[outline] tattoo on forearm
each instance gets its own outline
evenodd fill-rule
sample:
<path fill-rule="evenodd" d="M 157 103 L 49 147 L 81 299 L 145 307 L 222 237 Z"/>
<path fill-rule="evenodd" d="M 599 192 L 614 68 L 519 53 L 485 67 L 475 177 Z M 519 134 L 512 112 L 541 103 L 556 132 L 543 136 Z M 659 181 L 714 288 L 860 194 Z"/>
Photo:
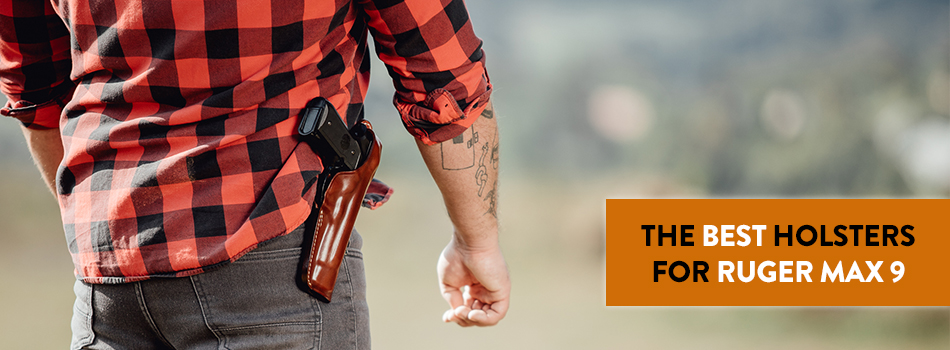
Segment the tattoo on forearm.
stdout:
<path fill-rule="evenodd" d="M 494 117 L 493 107 L 490 103 L 483 111 L 481 114 L 481 116 L 487 119 L 493 119 Z"/>
<path fill-rule="evenodd" d="M 475 175 L 476 183 L 479 187 L 478 196 L 484 198 L 483 200 L 488 202 L 488 209 L 485 214 L 489 214 L 497 218 L 497 179 L 491 179 L 489 177 L 489 163 L 493 170 L 498 168 L 498 160 L 499 144 L 496 130 L 493 139 L 485 140 L 486 141 L 481 148 L 482 152 L 479 160 L 478 167 Z M 485 193 L 486 186 L 492 180 L 492 187 Z"/>
<path fill-rule="evenodd" d="M 486 214 L 491 214 L 492 216 L 497 218 L 497 179 L 493 185 L 491 190 L 489 191 L 485 200 L 489 201 L 489 207 Z"/>
<path fill-rule="evenodd" d="M 462 170 L 471 168 L 475 166 L 475 147 L 479 142 L 479 134 L 472 125 L 469 130 L 454 138 L 450 141 L 440 143 L 440 148 L 442 159 L 442 170 Z M 482 111 L 481 116 L 490 119 L 494 119 L 493 105 L 489 103 L 487 107 Z M 465 151 L 463 157 L 446 157 L 447 154 L 456 153 L 458 149 L 463 148 L 472 152 L 470 158 Z M 493 168 L 497 169 L 497 141 L 494 147 L 491 160 Z M 462 154 L 463 152 L 457 152 Z"/>
<path fill-rule="evenodd" d="M 482 154 L 480 158 L 478 168 L 475 175 L 476 183 L 479 186 L 478 195 L 480 198 L 483 194 L 484 188 L 488 181 L 489 177 L 486 164 L 485 163 L 487 155 L 488 157 L 490 145 L 486 141 L 482 147 Z"/>
<path fill-rule="evenodd" d="M 490 161 L 491 161 L 492 168 L 497 170 L 498 169 L 499 157 L 499 144 L 497 134 L 497 130 L 496 133 L 493 145 L 491 148 L 491 157 Z"/>
<path fill-rule="evenodd" d="M 440 143 L 442 170 L 453 171 L 464 170 L 475 168 L 474 178 L 477 188 L 477 196 L 488 203 L 485 215 L 491 215 L 497 218 L 497 192 L 498 180 L 492 176 L 499 166 L 499 146 L 497 129 L 492 135 L 479 134 L 474 126 L 460 135 L 450 140 Z M 490 119 L 494 118 L 493 106 L 489 104 L 480 116 Z M 480 149 L 480 154 L 476 157 L 476 149 Z"/>
<path fill-rule="evenodd" d="M 478 142 L 478 134 L 472 126 L 469 130 L 454 138 L 452 140 L 440 143 L 440 147 L 442 159 L 442 170 L 462 170 L 474 167 L 475 153 L 475 146 Z M 461 157 L 447 157 L 447 154 L 458 153 Z M 456 152 L 461 149 L 464 152 Z"/>

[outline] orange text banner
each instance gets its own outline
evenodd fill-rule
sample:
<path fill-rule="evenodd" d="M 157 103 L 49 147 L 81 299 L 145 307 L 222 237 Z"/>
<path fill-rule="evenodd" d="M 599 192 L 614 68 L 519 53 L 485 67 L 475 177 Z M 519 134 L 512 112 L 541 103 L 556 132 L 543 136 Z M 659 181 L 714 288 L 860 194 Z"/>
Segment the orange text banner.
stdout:
<path fill-rule="evenodd" d="M 607 199 L 607 306 L 950 306 L 950 200 L 942 199 Z"/>

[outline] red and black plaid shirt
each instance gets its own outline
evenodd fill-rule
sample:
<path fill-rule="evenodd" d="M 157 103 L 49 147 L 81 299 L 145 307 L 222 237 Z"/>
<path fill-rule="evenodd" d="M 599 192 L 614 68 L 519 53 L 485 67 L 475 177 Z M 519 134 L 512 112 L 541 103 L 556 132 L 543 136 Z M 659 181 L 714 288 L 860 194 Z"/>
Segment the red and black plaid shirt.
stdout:
<path fill-rule="evenodd" d="M 57 175 L 58 194 L 68 245 L 80 278 L 90 283 L 123 283 L 160 276 L 186 276 L 234 260 L 262 242 L 289 232 L 305 221 L 314 202 L 314 179 L 322 169 L 319 157 L 295 136 L 298 111 L 317 95 L 327 98 L 350 126 L 360 119 L 369 76 L 366 32 L 370 32 L 396 86 L 394 102 L 409 132 L 429 145 L 449 139 L 466 130 L 486 106 L 490 91 L 480 40 L 475 35 L 462 0 L 268 0 L 258 1 L 228 0 L 7 0 L 0 3 L 0 87 L 10 100 L 1 112 L 34 129 L 60 128 L 66 153 Z"/>

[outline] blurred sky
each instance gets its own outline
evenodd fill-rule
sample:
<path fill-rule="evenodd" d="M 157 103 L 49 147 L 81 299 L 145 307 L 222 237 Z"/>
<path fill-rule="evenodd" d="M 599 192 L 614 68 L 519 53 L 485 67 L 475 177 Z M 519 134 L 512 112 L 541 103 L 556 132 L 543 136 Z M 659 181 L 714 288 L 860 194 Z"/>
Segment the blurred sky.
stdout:
<path fill-rule="evenodd" d="M 608 348 L 933 349 L 950 347 L 950 311 L 946 308 L 610 308 L 603 307 L 603 199 L 623 197 L 874 197 L 947 198 L 950 194 L 950 2 L 923 0 L 697 0 L 603 1 L 480 0 L 467 2 L 478 35 L 483 38 L 503 140 L 500 209 L 504 245 L 514 280 L 512 312 L 500 327 L 465 331 L 437 322 L 444 306 L 435 286 L 434 262 L 452 229 L 411 138 L 402 128 L 391 104 L 393 87 L 382 65 L 375 61 L 366 112 L 386 146 L 378 176 L 397 190 L 391 202 L 376 212 L 361 214 L 358 227 L 364 236 L 375 347 L 382 349 L 491 348 Z M 13 348 L 62 348 L 68 343 L 72 274 L 55 203 L 39 179 L 14 121 L 1 120 L 0 139 L 0 279 L 8 281 L 0 291 L 0 339 Z"/>

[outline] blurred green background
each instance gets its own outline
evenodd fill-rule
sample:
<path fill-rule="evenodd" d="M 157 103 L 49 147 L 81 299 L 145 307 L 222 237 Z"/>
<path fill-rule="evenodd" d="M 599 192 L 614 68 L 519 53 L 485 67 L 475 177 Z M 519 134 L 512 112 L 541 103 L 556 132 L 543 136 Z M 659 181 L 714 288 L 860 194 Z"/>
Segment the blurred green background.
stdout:
<path fill-rule="evenodd" d="M 363 212 L 357 227 L 364 236 L 374 348 L 383 349 L 489 348 L 600 349 L 950 349 L 950 308 L 606 308 L 604 292 L 604 199 L 689 197 L 946 198 L 950 195 L 950 2 L 940 1 L 835 0 L 613 1 L 480 0 L 467 3 L 477 32 L 484 40 L 503 140 L 500 209 L 502 240 L 513 279 L 512 309 L 500 326 L 484 329 L 462 329 L 439 322 L 446 305 L 438 293 L 434 262 L 452 232 L 436 188 L 391 105 L 392 87 L 381 64 L 376 61 L 366 111 L 386 145 L 378 177 L 397 188 L 392 201 L 375 212 Z M 33 167 L 15 121 L 3 119 L 0 130 L 0 220 L 0 349 L 54 349 L 68 346 L 73 276 L 56 205 Z"/>

